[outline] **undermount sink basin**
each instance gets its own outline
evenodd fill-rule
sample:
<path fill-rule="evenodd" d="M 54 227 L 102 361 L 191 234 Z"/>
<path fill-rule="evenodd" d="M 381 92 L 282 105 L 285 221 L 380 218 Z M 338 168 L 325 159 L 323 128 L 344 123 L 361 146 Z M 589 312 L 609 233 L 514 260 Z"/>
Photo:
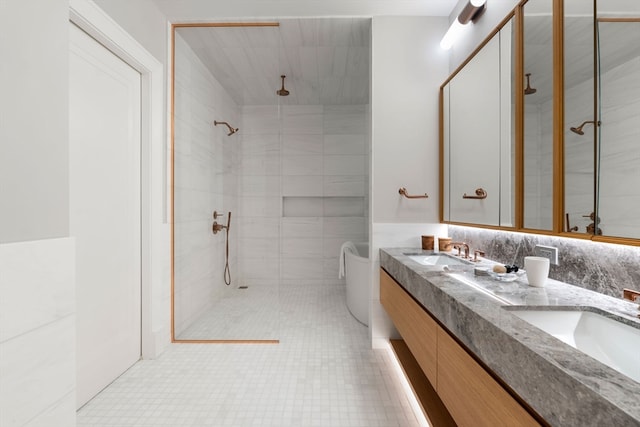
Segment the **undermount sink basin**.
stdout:
<path fill-rule="evenodd" d="M 512 307 L 503 307 L 515 315 L 551 335 L 640 383 L 640 328 L 629 325 L 589 310 L 545 310 L 523 309 Z"/>
<path fill-rule="evenodd" d="M 439 266 L 462 265 L 474 265 L 469 261 L 467 261 L 448 254 L 433 254 L 429 255 L 411 254 L 407 254 L 409 258 L 423 265 L 432 266 Z"/>

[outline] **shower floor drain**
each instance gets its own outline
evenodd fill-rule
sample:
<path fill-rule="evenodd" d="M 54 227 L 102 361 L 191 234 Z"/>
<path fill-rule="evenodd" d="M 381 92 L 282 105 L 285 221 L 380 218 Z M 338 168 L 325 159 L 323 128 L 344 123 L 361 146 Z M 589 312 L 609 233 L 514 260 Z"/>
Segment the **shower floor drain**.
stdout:
<path fill-rule="evenodd" d="M 243 286 L 239 286 L 238 289 L 248 289 L 248 286 L 244 285 Z"/>

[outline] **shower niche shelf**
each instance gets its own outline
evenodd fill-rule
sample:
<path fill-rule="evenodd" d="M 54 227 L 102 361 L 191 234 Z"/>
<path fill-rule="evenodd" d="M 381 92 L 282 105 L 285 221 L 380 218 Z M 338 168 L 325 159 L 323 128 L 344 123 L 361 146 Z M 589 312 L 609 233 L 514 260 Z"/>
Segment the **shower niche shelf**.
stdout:
<path fill-rule="evenodd" d="M 364 197 L 349 197 L 329 196 L 323 197 L 285 196 L 283 199 L 283 217 L 361 217 L 365 216 L 365 201 Z"/>

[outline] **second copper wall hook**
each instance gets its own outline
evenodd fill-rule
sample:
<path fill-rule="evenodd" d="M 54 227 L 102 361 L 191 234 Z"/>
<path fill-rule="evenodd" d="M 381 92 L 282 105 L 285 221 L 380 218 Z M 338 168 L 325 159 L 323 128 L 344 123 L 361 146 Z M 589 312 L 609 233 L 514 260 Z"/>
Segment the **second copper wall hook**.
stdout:
<path fill-rule="evenodd" d="M 479 188 L 475 190 L 475 196 L 471 196 L 464 193 L 462 197 L 465 199 L 486 199 L 487 195 L 488 195 L 486 191 L 486 190 Z"/>

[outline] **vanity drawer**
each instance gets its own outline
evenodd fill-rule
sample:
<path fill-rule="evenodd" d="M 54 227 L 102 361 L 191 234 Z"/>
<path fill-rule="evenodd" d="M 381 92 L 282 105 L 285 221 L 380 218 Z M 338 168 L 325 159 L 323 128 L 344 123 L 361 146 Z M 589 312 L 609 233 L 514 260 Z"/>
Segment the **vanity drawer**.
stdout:
<path fill-rule="evenodd" d="M 437 392 L 458 426 L 483 427 L 507 426 L 512 427 L 541 425 L 480 365 L 441 327 L 438 332 L 438 347 Z"/>
<path fill-rule="evenodd" d="M 387 273 L 380 269 L 380 300 L 414 357 L 431 383 L 436 384 L 437 333 L 438 325 L 424 309 Z"/>

